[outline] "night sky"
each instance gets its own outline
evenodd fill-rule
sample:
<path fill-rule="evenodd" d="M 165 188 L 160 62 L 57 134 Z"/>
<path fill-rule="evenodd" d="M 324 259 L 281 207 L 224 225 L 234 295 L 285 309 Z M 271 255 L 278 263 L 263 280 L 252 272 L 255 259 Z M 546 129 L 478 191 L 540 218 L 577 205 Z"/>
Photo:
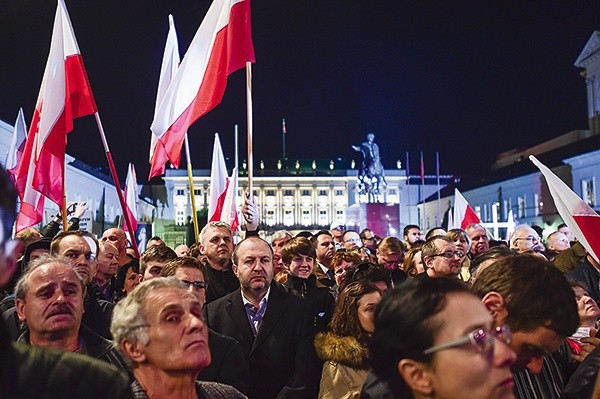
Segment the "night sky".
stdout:
<path fill-rule="evenodd" d="M 442 174 L 476 174 L 485 170 L 499 152 L 518 147 L 527 147 L 576 129 L 587 129 L 586 83 L 573 63 L 595 29 L 600 29 L 600 1 L 562 2 L 558 1 L 468 2 L 364 0 L 254 0 L 252 5 L 253 33 L 257 62 L 253 67 L 255 168 L 260 159 L 281 158 L 281 118 L 287 119 L 287 158 L 314 159 L 353 158 L 352 145 L 362 142 L 369 131 L 375 134 L 385 168 L 392 168 L 410 152 L 411 171 L 416 174 L 420 150 L 424 152 L 426 173 L 435 173 L 435 151 L 440 152 Z M 150 131 L 160 67 L 168 26 L 167 14 L 174 14 L 182 58 L 209 5 L 208 0 L 66 0 L 67 6 L 119 175 L 124 181 L 127 162 L 135 162 L 139 182 L 147 181 Z M 0 7 L 0 118 L 13 124 L 19 107 L 23 107 L 28 125 L 31 119 L 49 49 L 56 4 L 53 0 L 5 0 Z M 222 104 L 194 124 L 189 133 L 194 168 L 210 168 L 214 132 L 219 132 L 225 156 L 233 160 L 233 124 L 240 124 L 240 163 L 245 157 L 245 72 L 239 71 L 232 75 Z M 107 166 L 93 116 L 77 120 L 66 152 L 93 166 Z"/>

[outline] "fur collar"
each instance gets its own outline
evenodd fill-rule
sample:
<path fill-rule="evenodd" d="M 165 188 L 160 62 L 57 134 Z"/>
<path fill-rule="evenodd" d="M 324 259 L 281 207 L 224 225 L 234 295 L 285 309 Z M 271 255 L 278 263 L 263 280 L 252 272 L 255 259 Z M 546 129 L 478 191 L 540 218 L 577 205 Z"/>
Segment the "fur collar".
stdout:
<path fill-rule="evenodd" d="M 367 349 L 361 345 L 354 337 L 348 336 L 341 337 L 330 332 L 318 333 L 315 338 L 315 346 L 317 354 L 322 360 L 340 363 L 355 368 L 369 368 Z"/>

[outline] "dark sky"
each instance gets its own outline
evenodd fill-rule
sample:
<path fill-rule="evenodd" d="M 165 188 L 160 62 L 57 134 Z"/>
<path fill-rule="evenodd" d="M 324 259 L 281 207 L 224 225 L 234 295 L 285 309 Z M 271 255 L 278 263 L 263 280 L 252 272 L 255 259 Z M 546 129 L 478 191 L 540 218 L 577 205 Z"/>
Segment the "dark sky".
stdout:
<path fill-rule="evenodd" d="M 315 159 L 350 158 L 355 155 L 350 146 L 362 142 L 367 132 L 374 131 L 385 168 L 392 168 L 410 152 L 412 173 L 416 173 L 420 151 L 424 151 L 426 173 L 435 173 L 435 150 L 440 152 L 442 173 L 472 174 L 484 169 L 500 151 L 533 145 L 572 130 L 587 128 L 586 84 L 573 64 L 594 30 L 600 28 L 600 1 L 539 1 L 467 2 L 376 0 L 253 0 L 253 34 L 257 63 L 253 66 L 255 166 L 259 160 L 281 158 L 281 118 L 286 118 L 288 158 Z M 65 0 L 120 177 L 124 180 L 127 162 L 134 161 L 140 182 L 145 182 L 149 169 L 147 159 L 157 83 L 170 13 L 174 15 L 182 58 L 209 5 L 208 0 Z M 29 125 L 48 54 L 56 3 L 50 0 L 4 0 L 0 4 L 0 118 L 12 124 L 19 108 L 23 107 Z M 230 77 L 223 103 L 193 125 L 189 133 L 194 168 L 210 167 L 214 132 L 219 132 L 225 156 L 233 159 L 233 124 L 240 124 L 240 160 L 245 159 L 245 72 L 239 71 Z M 66 151 L 94 167 L 107 165 L 93 116 L 78 120 Z"/>

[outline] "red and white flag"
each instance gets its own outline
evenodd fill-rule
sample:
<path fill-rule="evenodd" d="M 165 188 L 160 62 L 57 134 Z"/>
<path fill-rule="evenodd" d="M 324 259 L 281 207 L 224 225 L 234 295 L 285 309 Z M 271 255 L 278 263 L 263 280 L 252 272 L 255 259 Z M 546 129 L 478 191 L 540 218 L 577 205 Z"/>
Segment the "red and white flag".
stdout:
<path fill-rule="evenodd" d="M 63 0 L 59 0 L 55 18 L 49 55 L 21 163 L 17 172 L 16 186 L 21 200 L 21 207 L 17 222 L 17 231 L 36 224 L 42 220 L 43 200 L 41 193 L 61 207 L 63 200 L 63 190 L 65 155 L 67 134 L 73 130 L 73 119 L 95 113 L 97 109 L 68 14 Z"/>
<path fill-rule="evenodd" d="M 169 14 L 169 30 L 163 56 L 155 106 L 155 119 L 158 112 L 159 106 L 179 66 L 180 59 L 177 35 L 174 23 L 173 16 Z M 165 147 L 157 135 L 152 132 L 151 137 L 150 152 L 149 161 L 151 166 L 150 173 L 150 178 L 164 174 L 166 162 L 168 158 Z"/>
<path fill-rule="evenodd" d="M 576 238 L 593 257 L 596 261 L 600 261 L 600 227 L 600 216 L 576 194 L 559 178 L 555 174 L 532 155 L 528 157 L 540 170 L 545 178 L 559 214 L 563 220 L 573 232 Z"/>
<path fill-rule="evenodd" d="M 183 141 L 190 125 L 218 105 L 221 101 L 226 87 L 228 75 L 245 66 L 245 62 L 254 62 L 255 58 L 251 35 L 250 0 L 214 0 L 211 5 L 160 104 L 151 126 L 152 131 L 164 146 L 166 159 L 155 158 L 155 162 L 166 163 L 167 158 L 175 167 L 179 166 Z"/>
<path fill-rule="evenodd" d="M 240 225 L 237 216 L 237 208 L 235 199 L 237 192 L 236 188 L 237 184 L 237 168 L 235 168 L 232 174 L 233 181 L 228 178 L 225 161 L 223 155 L 218 134 L 215 134 L 211 172 L 210 187 L 210 196 L 208 210 L 208 221 L 222 221 L 230 224 L 233 231 Z"/>
<path fill-rule="evenodd" d="M 460 193 L 458 189 L 455 189 L 454 212 L 453 219 L 454 227 L 459 228 L 464 230 L 469 224 L 474 223 L 481 223 L 481 221 L 473 209 L 468 203 L 464 196 Z"/>
<path fill-rule="evenodd" d="M 128 213 L 127 217 L 129 218 L 133 232 L 134 234 L 137 229 L 138 211 L 137 213 L 139 199 L 138 192 L 138 187 L 135 169 L 133 164 L 129 163 L 128 167 L 128 171 L 125 184 L 124 193 L 125 200 L 126 204 L 126 212 Z M 127 224 L 128 223 L 124 223 L 124 230 L 128 232 Z"/>
<path fill-rule="evenodd" d="M 27 130 L 22 107 L 18 113 L 13 130 L 13 134 L 5 162 L 5 168 L 14 181 L 16 178 L 17 170 L 23 155 L 27 134 Z"/>

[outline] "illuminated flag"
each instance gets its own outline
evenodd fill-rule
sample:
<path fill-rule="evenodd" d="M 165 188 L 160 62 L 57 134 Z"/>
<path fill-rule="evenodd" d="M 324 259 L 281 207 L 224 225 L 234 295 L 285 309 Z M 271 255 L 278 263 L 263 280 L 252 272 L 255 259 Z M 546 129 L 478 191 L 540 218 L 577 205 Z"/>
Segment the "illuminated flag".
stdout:
<path fill-rule="evenodd" d="M 164 146 L 167 159 L 177 168 L 179 165 L 182 146 L 186 132 L 191 124 L 218 105 L 221 101 L 226 87 L 228 75 L 245 66 L 245 62 L 254 62 L 255 58 L 251 35 L 250 0 L 214 0 L 189 47 L 159 106 L 151 127 L 152 131 Z"/>
<path fill-rule="evenodd" d="M 473 209 L 468 203 L 464 196 L 460 193 L 458 189 L 455 189 L 454 212 L 453 219 L 454 227 L 464 229 L 471 223 L 481 223 L 481 221 Z"/>
<path fill-rule="evenodd" d="M 179 53 L 177 35 L 172 15 L 169 15 L 169 30 L 165 47 L 159 80 L 155 108 L 155 116 L 158 112 L 159 106 L 178 68 L 180 61 L 180 57 Z M 155 176 L 163 175 L 165 171 L 165 167 L 168 157 L 163 143 L 159 141 L 159 137 L 152 132 L 151 134 L 150 155 L 149 161 L 151 165 L 150 172 L 150 179 Z"/>
<path fill-rule="evenodd" d="M 95 113 L 97 109 L 68 14 L 63 0 L 59 0 L 55 18 L 49 55 L 21 163 L 18 167 L 16 185 L 21 201 L 21 206 L 17 220 L 17 232 L 27 227 L 37 224 L 42 220 L 43 202 L 43 194 L 61 207 L 63 200 L 63 192 L 65 153 L 67 134 L 73 130 L 73 119 Z"/>
<path fill-rule="evenodd" d="M 549 188 L 559 214 L 563 220 L 573 232 L 576 238 L 593 257 L 596 261 L 600 261 L 600 229 L 600 216 L 576 194 L 559 178 L 555 174 L 532 155 L 528 158 L 538 167 L 546 179 Z"/>
<path fill-rule="evenodd" d="M 235 168 L 232 174 L 232 179 L 228 178 L 225 161 L 223 155 L 218 134 L 215 134 L 211 171 L 210 188 L 210 196 L 208 210 L 208 221 L 222 221 L 230 224 L 232 229 L 235 230 L 239 224 L 237 216 L 236 202 L 235 200 L 237 192 L 237 168 Z"/>
<path fill-rule="evenodd" d="M 139 199 L 137 190 L 138 190 L 137 180 L 134 165 L 130 162 L 128 166 L 128 171 L 125 184 L 124 195 L 126 204 L 126 208 L 133 232 L 131 233 L 135 233 L 137 226 L 138 215 L 137 208 Z M 124 223 L 124 230 L 127 231 L 127 223 Z"/>
<path fill-rule="evenodd" d="M 15 181 L 18 167 L 22 158 L 27 136 L 27 130 L 22 107 L 18 113 L 13 130 L 13 134 L 5 162 L 5 169 Z"/>

